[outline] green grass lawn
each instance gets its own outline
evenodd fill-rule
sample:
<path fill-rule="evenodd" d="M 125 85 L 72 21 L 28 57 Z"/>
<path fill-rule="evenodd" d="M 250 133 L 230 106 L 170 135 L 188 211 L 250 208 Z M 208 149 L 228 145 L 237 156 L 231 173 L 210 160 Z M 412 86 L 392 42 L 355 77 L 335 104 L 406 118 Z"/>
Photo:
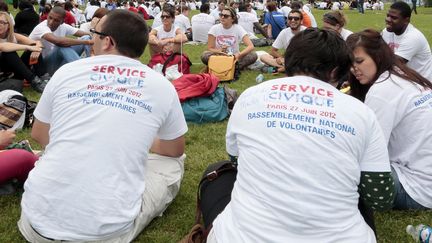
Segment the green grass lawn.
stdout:
<path fill-rule="evenodd" d="M 196 190 L 201 174 L 209 163 L 227 158 L 225 150 L 225 133 L 227 121 L 218 123 L 199 125 L 189 124 L 189 131 L 186 136 L 187 140 L 186 150 L 187 158 L 185 164 L 185 173 L 180 192 L 172 205 L 168 208 L 163 217 L 154 220 L 144 232 L 137 238 L 136 242 L 175 242 L 181 239 L 193 225 L 195 208 Z M 376 223 L 379 242 L 414 242 L 405 232 L 405 227 L 409 224 L 417 224 L 421 223 L 432 225 L 432 211 L 392 211 L 383 213 L 376 213 Z M 21 193 L 13 195 L 0 197 L 0 242 L 25 242 L 18 231 L 16 224 L 20 213 L 20 201 Z M 366 15 L 361 15 L 356 11 L 344 10 L 349 22 L 346 28 L 354 32 L 366 28 L 383 29 L 386 11 L 366 11 Z M 412 23 L 423 32 L 430 44 L 432 40 L 432 30 L 430 26 L 432 18 L 432 8 L 426 9 L 422 7 L 418 9 L 419 14 L 412 17 Z M 194 64 L 190 70 L 194 73 L 199 73 L 203 67 L 199 58 L 206 46 L 199 46 L 185 45 L 183 50 L 190 58 Z M 246 71 L 241 74 L 240 80 L 228 85 L 240 92 L 255 84 L 255 77 L 260 73 L 256 71 Z M 24 93 L 31 100 L 38 100 L 40 95 L 27 88 Z M 19 132 L 17 140 L 30 137 L 30 130 L 26 129 Z M 322 14 L 326 11 L 312 10 L 320 26 Z M 148 63 L 149 58 L 148 49 L 141 58 L 143 63 Z M 266 79 L 275 78 L 270 74 L 265 74 Z M 36 143 L 32 141 L 33 148 L 39 148 Z M 271 49 L 267 47 L 258 49 L 267 50 Z M 191 13 L 197 14 L 198 10 Z"/>

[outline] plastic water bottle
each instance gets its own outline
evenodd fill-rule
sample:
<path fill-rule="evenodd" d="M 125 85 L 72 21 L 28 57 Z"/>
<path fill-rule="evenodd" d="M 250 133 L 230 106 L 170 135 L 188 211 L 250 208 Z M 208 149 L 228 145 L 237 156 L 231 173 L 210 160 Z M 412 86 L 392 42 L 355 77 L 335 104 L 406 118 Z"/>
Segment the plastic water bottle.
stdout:
<path fill-rule="evenodd" d="M 264 75 L 263 74 L 259 74 L 256 78 L 256 83 L 262 83 L 264 80 Z"/>
<path fill-rule="evenodd" d="M 421 224 L 420 224 L 416 226 L 410 225 L 408 225 L 406 229 L 406 232 L 412 236 L 416 242 L 425 243 L 432 243 L 432 228 L 429 226 Z"/>
<path fill-rule="evenodd" d="M 276 72 L 278 70 L 274 67 L 270 66 L 264 66 L 261 70 L 262 73 L 266 73 L 271 74 Z"/>

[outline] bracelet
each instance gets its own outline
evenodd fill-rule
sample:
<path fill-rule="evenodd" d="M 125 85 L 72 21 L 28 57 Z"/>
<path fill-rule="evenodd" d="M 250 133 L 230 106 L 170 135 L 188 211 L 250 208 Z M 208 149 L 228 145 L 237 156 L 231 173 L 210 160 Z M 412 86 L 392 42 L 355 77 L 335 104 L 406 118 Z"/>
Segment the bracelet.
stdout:
<path fill-rule="evenodd" d="M 38 44 L 36 43 L 31 43 L 30 46 L 36 46 Z"/>

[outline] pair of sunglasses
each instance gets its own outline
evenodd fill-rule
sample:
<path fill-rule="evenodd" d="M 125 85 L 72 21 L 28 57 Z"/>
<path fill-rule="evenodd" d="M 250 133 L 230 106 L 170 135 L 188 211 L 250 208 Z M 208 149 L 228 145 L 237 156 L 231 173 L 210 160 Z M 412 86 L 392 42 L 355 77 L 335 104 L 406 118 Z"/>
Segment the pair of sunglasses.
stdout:
<path fill-rule="evenodd" d="M 232 16 L 228 14 L 224 14 L 220 13 L 219 16 L 224 18 L 228 18 Z"/>
<path fill-rule="evenodd" d="M 299 21 L 300 19 L 300 17 L 294 17 L 290 16 L 289 15 L 288 20 L 292 20 Z"/>

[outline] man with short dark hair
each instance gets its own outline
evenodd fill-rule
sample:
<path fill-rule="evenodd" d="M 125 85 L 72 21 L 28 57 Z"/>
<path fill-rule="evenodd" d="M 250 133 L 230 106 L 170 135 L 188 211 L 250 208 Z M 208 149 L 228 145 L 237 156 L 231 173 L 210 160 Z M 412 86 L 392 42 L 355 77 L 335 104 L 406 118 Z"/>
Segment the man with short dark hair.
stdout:
<path fill-rule="evenodd" d="M 92 31 L 94 35 L 94 52 L 96 56 L 80 60 L 66 65 L 58 70 L 46 87 L 34 113 L 35 120 L 31 136 L 45 148 L 45 152 L 29 176 L 24 186 L 25 191 L 21 201 L 22 213 L 18 225 L 21 232 L 29 242 L 58 242 L 62 241 L 85 242 L 89 241 L 118 242 L 131 242 L 149 223 L 152 219 L 162 214 L 177 194 L 183 174 L 184 148 L 185 144 L 184 137 L 187 127 L 176 91 L 168 80 L 148 67 L 140 63 L 139 59 L 148 41 L 148 30 L 144 18 L 126 10 L 113 10 L 103 17 Z"/>
<path fill-rule="evenodd" d="M 279 54 L 279 50 L 285 51 L 294 35 L 307 28 L 302 25 L 303 15 L 299 10 L 292 10 L 289 14 L 287 19 L 289 28 L 283 29 L 279 35 L 272 45 L 272 49 L 271 49 L 269 54 L 265 54 L 260 57 L 260 60 L 264 63 L 270 66 L 277 68 L 277 72 L 284 72 L 284 59 L 283 54 Z"/>
<path fill-rule="evenodd" d="M 382 32 L 382 37 L 398 57 L 399 56 L 402 61 L 407 63 L 408 66 L 416 71 L 429 80 L 432 80 L 432 56 L 429 44 L 423 33 L 422 33 L 410 23 L 411 9 L 407 3 L 403 2 L 396 2 L 391 5 L 385 20 L 386 27 Z"/>
<path fill-rule="evenodd" d="M 177 27 L 181 29 L 182 33 L 186 34 L 187 35 L 192 36 L 191 31 L 192 33 L 191 22 L 188 16 L 189 16 L 190 10 L 190 8 L 185 4 L 183 3 L 178 6 L 177 5 L 176 12 L 175 21 L 174 23 Z"/>
<path fill-rule="evenodd" d="M 44 64 L 51 75 L 60 67 L 65 64 L 79 59 L 83 52 L 85 52 L 87 57 L 90 55 L 90 47 L 93 43 L 88 33 L 73 27 L 64 23 L 64 19 L 66 14 L 65 10 L 59 6 L 55 6 L 50 12 L 47 19 L 36 26 L 28 37 L 32 39 L 43 43 L 44 48 L 42 52 L 43 60 L 43 66 Z M 78 37 L 83 37 L 78 39 L 66 37 L 72 35 Z"/>
<path fill-rule="evenodd" d="M 254 33 L 254 28 L 255 28 L 266 38 L 268 38 L 268 34 L 263 28 L 259 22 L 257 16 L 247 11 L 247 6 L 249 5 L 250 7 L 250 4 L 240 3 L 238 9 L 239 12 L 237 13 L 238 17 L 238 24 L 244 28 L 248 34 L 250 39 L 258 39 L 258 38 Z"/>
<path fill-rule="evenodd" d="M 358 207 L 359 200 L 367 205 L 381 210 L 392 208 L 393 187 L 387 148 L 382 130 L 373 111 L 357 100 L 340 92 L 332 85 L 347 73 L 352 64 L 350 51 L 342 39 L 332 31 L 309 28 L 293 37 L 285 53 L 286 77 L 270 80 L 249 88 L 241 94 L 234 107 L 228 122 L 226 136 L 226 149 L 229 154 L 238 158 L 237 174 L 231 187 L 227 181 L 212 185 L 213 193 L 202 200 L 200 205 L 205 215 L 204 222 L 213 226 L 207 238 L 207 243 L 244 242 L 339 242 L 376 243 L 373 229 L 367 224 Z M 226 206 L 220 203 L 228 200 L 219 196 L 232 188 L 231 199 Z M 385 189 L 377 189 L 376 185 L 385 185 L 387 192 L 379 195 Z M 203 187 L 201 196 L 208 190 Z"/>
<path fill-rule="evenodd" d="M 193 41 L 198 42 L 207 43 L 208 39 L 208 31 L 215 23 L 215 19 L 213 16 L 209 15 L 210 11 L 210 7 L 208 3 L 204 3 L 200 8 L 200 13 L 196 15 L 193 16 L 191 20 L 192 28 L 192 37 Z"/>

